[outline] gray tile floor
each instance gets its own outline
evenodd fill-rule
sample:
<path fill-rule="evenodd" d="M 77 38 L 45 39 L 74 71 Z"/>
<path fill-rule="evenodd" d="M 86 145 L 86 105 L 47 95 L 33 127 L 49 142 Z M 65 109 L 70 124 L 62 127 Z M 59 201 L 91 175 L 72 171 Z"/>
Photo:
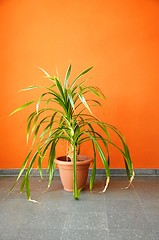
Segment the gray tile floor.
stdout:
<path fill-rule="evenodd" d="M 159 240 L 159 177 L 136 177 L 132 187 L 126 190 L 127 180 L 125 177 L 112 177 L 109 187 L 106 193 L 100 193 L 104 186 L 104 177 L 97 177 L 94 190 L 91 194 L 88 189 L 80 193 L 81 197 L 79 201 L 75 201 L 72 197 L 72 193 L 65 192 L 62 187 L 59 177 L 55 177 L 54 182 L 48 192 L 47 189 L 47 180 L 45 177 L 42 181 L 39 177 L 32 177 L 31 181 L 32 197 L 40 203 L 27 202 L 25 194 L 19 194 L 18 186 L 10 193 L 7 192 L 15 181 L 15 177 L 0 177 L 0 240 L 68 240 L 90 240 L 141 240 Z"/>

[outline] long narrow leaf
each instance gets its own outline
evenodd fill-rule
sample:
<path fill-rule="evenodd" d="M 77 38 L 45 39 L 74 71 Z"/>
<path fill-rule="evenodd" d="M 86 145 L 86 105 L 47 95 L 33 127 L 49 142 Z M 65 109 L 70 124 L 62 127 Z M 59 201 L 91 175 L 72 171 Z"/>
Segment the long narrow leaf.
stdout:
<path fill-rule="evenodd" d="M 96 138 L 89 134 L 90 137 L 94 143 L 99 153 L 99 154 L 104 166 L 107 178 L 105 188 L 103 191 L 105 191 L 108 186 L 110 179 L 110 171 L 107 160 L 106 159 L 105 155 L 102 150 L 100 146 L 96 140 Z"/>
<path fill-rule="evenodd" d="M 96 175 L 96 151 L 95 146 L 93 141 L 92 140 L 93 154 L 94 152 L 93 157 L 94 155 L 93 160 L 93 166 L 92 173 L 90 179 L 90 190 L 92 190 L 94 183 Z"/>
<path fill-rule="evenodd" d="M 68 82 L 71 71 L 71 64 L 70 64 L 67 70 L 67 71 L 65 76 L 64 85 L 65 90 L 68 86 Z"/>
<path fill-rule="evenodd" d="M 55 78 L 56 84 L 58 89 L 60 93 L 60 97 L 63 98 L 63 103 L 65 101 L 65 97 L 64 92 L 62 85 L 62 83 L 58 80 L 60 79 Z"/>
<path fill-rule="evenodd" d="M 36 101 L 31 101 L 29 102 L 28 102 L 17 108 L 12 112 L 11 112 L 10 116 L 24 109 Z"/>
<path fill-rule="evenodd" d="M 39 111 L 39 107 L 42 99 L 47 93 L 43 93 L 39 98 L 36 104 L 36 109 L 37 115 Z"/>
<path fill-rule="evenodd" d="M 92 114 L 92 112 L 84 97 L 81 93 L 79 93 L 79 97 L 81 101 L 89 112 Z"/>
<path fill-rule="evenodd" d="M 57 142 L 58 141 L 53 141 L 51 147 L 49 157 L 48 166 L 49 174 L 49 178 L 48 189 L 50 186 L 54 175 L 55 167 L 56 166 L 54 162 L 55 156 L 55 149 Z"/>
<path fill-rule="evenodd" d="M 25 159 L 23 163 L 20 171 L 16 180 L 17 182 L 23 173 L 26 167 L 30 156 L 32 152 L 32 150 L 30 150 Z"/>
<path fill-rule="evenodd" d="M 27 86 L 29 87 L 19 90 L 19 92 L 32 90 L 35 89 L 40 88 L 44 88 L 41 86 Z"/>
<path fill-rule="evenodd" d="M 101 98 L 106 99 L 106 97 L 105 96 L 99 88 L 91 86 L 88 86 L 82 89 L 85 91 L 86 90 L 91 92 L 97 96 Z"/>
<path fill-rule="evenodd" d="M 39 156 L 38 163 L 38 167 L 39 173 L 41 178 L 43 178 L 42 167 L 42 162 L 40 157 Z"/>
<path fill-rule="evenodd" d="M 70 89 L 67 89 L 67 92 L 70 103 L 74 111 L 75 108 L 74 103 L 74 101 L 72 95 L 72 91 L 71 93 Z"/>
<path fill-rule="evenodd" d="M 26 182 L 26 174 L 23 178 L 23 179 L 20 186 L 20 193 L 22 193 L 24 189 Z"/>
<path fill-rule="evenodd" d="M 31 154 L 32 150 L 30 150 L 25 159 L 23 163 L 19 173 L 17 177 L 16 181 L 12 187 L 11 187 L 10 191 L 12 191 L 12 190 L 15 186 L 22 175 L 27 165 L 29 158 Z"/>
<path fill-rule="evenodd" d="M 84 75 L 88 72 L 93 68 L 93 66 L 87 69 L 82 72 L 75 78 L 70 87 L 71 90 L 75 84 L 80 77 Z"/>
<path fill-rule="evenodd" d="M 30 181 L 29 176 L 27 173 L 25 181 L 26 187 L 26 194 L 29 201 L 30 198 Z"/>
<path fill-rule="evenodd" d="M 46 76 L 49 80 L 51 77 L 49 73 L 47 71 L 40 67 L 38 67 Z"/>

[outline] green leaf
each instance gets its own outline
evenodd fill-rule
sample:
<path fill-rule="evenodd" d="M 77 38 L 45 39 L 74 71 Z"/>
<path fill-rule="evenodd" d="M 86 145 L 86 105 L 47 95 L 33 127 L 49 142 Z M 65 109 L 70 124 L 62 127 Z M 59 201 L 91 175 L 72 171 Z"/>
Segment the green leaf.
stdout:
<path fill-rule="evenodd" d="M 64 82 L 64 88 L 66 89 L 68 86 L 68 82 L 71 71 L 71 64 L 70 64 L 67 70 Z"/>
<path fill-rule="evenodd" d="M 56 170 L 56 165 L 53 159 L 52 162 L 52 166 L 50 167 L 49 174 L 49 178 L 48 189 L 50 187 L 54 176 L 55 168 Z"/>
<path fill-rule="evenodd" d="M 47 71 L 40 67 L 38 67 L 48 78 L 52 78 L 47 72 Z"/>
<path fill-rule="evenodd" d="M 43 93 L 39 98 L 36 104 L 36 113 L 38 114 L 40 104 L 42 99 L 47 93 Z"/>
<path fill-rule="evenodd" d="M 93 166 L 92 173 L 90 179 L 90 190 L 92 190 L 94 183 L 96 175 L 96 151 L 95 146 L 92 140 L 93 154 L 94 152 L 93 162 Z"/>
<path fill-rule="evenodd" d="M 27 86 L 29 87 L 19 90 L 19 92 L 25 91 L 34 90 L 32 89 L 42 88 L 42 86 Z"/>
<path fill-rule="evenodd" d="M 30 105 L 36 101 L 31 101 L 29 102 L 28 102 L 17 108 L 10 114 L 10 116 L 17 112 L 22 110 L 29 106 Z"/>
<path fill-rule="evenodd" d="M 60 94 L 60 99 L 61 97 L 64 101 L 65 99 L 65 97 L 63 88 L 62 84 L 59 79 L 55 78 L 55 81 Z"/>
<path fill-rule="evenodd" d="M 70 103 L 74 111 L 75 108 L 74 103 L 72 96 L 72 93 L 70 89 L 67 89 L 67 92 Z"/>
<path fill-rule="evenodd" d="M 58 141 L 53 141 L 51 147 L 49 157 L 48 165 L 49 175 L 49 179 L 48 188 L 50 187 L 54 174 L 55 169 L 56 165 L 54 162 L 55 156 L 55 149 L 57 142 Z"/>
<path fill-rule="evenodd" d="M 115 132 L 121 141 L 124 149 L 124 151 L 123 151 L 114 144 L 111 141 L 111 144 L 115 146 L 122 154 L 124 158 L 124 161 L 126 161 L 125 163 L 127 175 L 129 180 L 130 180 L 130 174 L 133 178 L 134 172 L 131 159 L 129 151 L 129 149 L 126 143 L 125 138 L 119 130 L 115 127 L 109 124 L 106 125 Z"/>
<path fill-rule="evenodd" d="M 23 163 L 17 178 L 16 180 L 17 182 L 23 173 L 25 169 L 28 162 L 30 156 L 32 152 L 32 150 L 30 150 L 25 159 Z"/>
<path fill-rule="evenodd" d="M 25 182 L 26 186 L 26 194 L 29 201 L 30 198 L 30 180 L 28 175 L 27 173 Z"/>
<path fill-rule="evenodd" d="M 26 136 L 27 144 L 28 142 L 30 133 L 31 125 L 33 119 L 36 114 L 36 112 L 34 112 L 31 114 L 30 115 L 28 118 L 27 123 Z"/>
<path fill-rule="evenodd" d="M 89 132 L 88 134 L 89 136 L 94 143 L 99 153 L 101 159 L 105 168 L 106 173 L 107 177 L 110 177 L 110 170 L 108 164 L 108 162 L 105 156 L 105 155 L 96 139 L 96 137 L 93 137 Z"/>
<path fill-rule="evenodd" d="M 32 141 L 32 146 L 33 146 L 37 137 L 37 135 L 41 126 L 42 126 L 42 122 L 43 124 L 48 117 L 46 117 L 42 119 L 35 129 L 34 133 L 34 137 Z M 39 136 L 39 142 L 41 140 Z M 47 127 L 48 127 L 48 126 L 47 125 Z"/>
<path fill-rule="evenodd" d="M 92 114 L 92 112 L 84 97 L 80 91 L 78 94 L 81 101 L 90 113 Z"/>
<path fill-rule="evenodd" d="M 89 87 L 85 87 L 84 89 L 87 89 L 93 93 L 97 96 L 101 98 L 106 99 L 106 97 L 105 96 L 99 88 L 91 86 L 87 86 Z"/>
<path fill-rule="evenodd" d="M 38 163 L 38 167 L 39 173 L 41 178 L 43 178 L 42 173 L 42 158 L 43 157 L 39 156 Z"/>
<path fill-rule="evenodd" d="M 75 84 L 80 77 L 84 75 L 88 72 L 93 68 L 93 66 L 87 69 L 82 72 L 75 78 L 70 87 L 71 90 Z"/>
<path fill-rule="evenodd" d="M 22 193 L 23 192 L 26 181 L 26 176 L 24 176 L 22 182 L 20 186 L 20 193 Z"/>

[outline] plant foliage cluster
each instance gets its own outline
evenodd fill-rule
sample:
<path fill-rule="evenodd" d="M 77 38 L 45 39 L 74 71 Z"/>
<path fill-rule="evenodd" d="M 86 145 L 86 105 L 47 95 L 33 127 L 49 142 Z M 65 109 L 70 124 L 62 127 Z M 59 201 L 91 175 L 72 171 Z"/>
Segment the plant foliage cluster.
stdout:
<path fill-rule="evenodd" d="M 27 197 L 30 199 L 30 174 L 35 162 L 37 162 L 40 175 L 42 178 L 42 164 L 47 153 L 48 159 L 48 163 L 47 168 L 49 176 L 48 187 L 50 187 L 54 174 L 56 166 L 55 162 L 57 145 L 61 139 L 65 140 L 68 145 L 67 157 L 70 158 L 73 163 L 74 169 L 74 188 L 73 195 L 75 199 L 79 199 L 80 195 L 80 189 L 77 188 L 77 179 L 76 168 L 77 154 L 79 154 L 81 144 L 87 142 L 91 142 L 93 159 L 93 167 L 90 179 L 90 190 L 92 190 L 96 174 L 96 156 L 98 151 L 104 167 L 106 175 L 106 183 L 104 191 L 106 190 L 110 179 L 110 159 L 109 146 L 111 145 L 117 149 L 122 154 L 124 161 L 128 178 L 131 184 L 134 177 L 134 172 L 128 146 L 124 137 L 118 129 L 112 125 L 99 120 L 92 112 L 92 107 L 97 106 L 101 106 L 101 103 L 96 99 L 101 98 L 105 99 L 104 95 L 98 87 L 90 86 L 86 86 L 86 80 L 81 78 L 93 68 L 91 67 L 80 73 L 72 82 L 70 79 L 71 71 L 72 67 L 69 65 L 63 82 L 58 76 L 51 77 L 45 70 L 41 69 L 50 82 L 50 86 L 30 86 L 20 91 L 28 91 L 40 88 L 42 89 L 42 93 L 37 100 L 31 101 L 24 104 L 13 111 L 12 114 L 22 110 L 35 103 L 35 110 L 28 116 L 27 123 L 27 141 L 32 134 L 32 146 L 25 159 L 16 181 L 17 182 L 24 172 L 26 170 L 21 184 L 20 191 L 26 190 Z M 115 133 L 121 142 L 122 148 L 118 146 L 111 140 L 110 134 L 111 130 Z M 91 95 L 89 94 L 92 93 L 92 100 L 86 97 Z"/>

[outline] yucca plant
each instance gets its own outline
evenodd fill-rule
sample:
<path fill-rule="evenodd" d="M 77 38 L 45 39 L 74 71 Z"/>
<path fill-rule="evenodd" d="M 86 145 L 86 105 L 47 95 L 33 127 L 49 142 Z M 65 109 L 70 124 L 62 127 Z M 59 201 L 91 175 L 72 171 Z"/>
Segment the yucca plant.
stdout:
<path fill-rule="evenodd" d="M 91 190 L 92 190 L 96 174 L 96 153 L 98 152 L 104 167 L 106 175 L 106 182 L 104 190 L 105 192 L 110 180 L 110 170 L 109 166 L 110 162 L 109 146 L 111 145 L 119 151 L 123 157 L 129 182 L 131 183 L 134 177 L 134 172 L 128 146 L 124 137 L 118 129 L 112 125 L 99 120 L 92 112 L 92 107 L 101 105 L 97 98 L 105 99 L 104 95 L 98 87 L 90 86 L 86 86 L 86 80 L 80 79 L 93 68 L 91 67 L 83 71 L 75 78 L 71 82 L 70 78 L 71 70 L 71 65 L 69 65 L 63 82 L 58 76 L 51 77 L 45 70 L 40 68 L 50 82 L 50 86 L 30 86 L 20 91 L 24 91 L 33 90 L 39 88 L 44 90 L 38 99 L 28 102 L 14 110 L 11 115 L 26 108 L 32 104 L 35 104 L 35 110 L 28 116 L 27 123 L 27 141 L 32 134 L 32 146 L 25 159 L 22 166 L 16 181 L 24 174 L 20 189 L 21 193 L 25 187 L 27 197 L 30 201 L 30 174 L 35 162 L 37 162 L 39 173 L 42 178 L 42 165 L 44 158 L 48 157 L 48 163 L 47 168 L 49 176 L 48 187 L 50 187 L 54 174 L 56 166 L 55 162 L 57 146 L 61 138 L 67 142 L 67 157 L 73 162 L 74 170 L 74 176 L 73 180 L 74 188 L 73 195 L 75 199 L 79 199 L 80 195 L 80 191 L 77 186 L 77 179 L 76 168 L 77 154 L 79 154 L 81 144 L 87 142 L 91 142 L 93 159 L 93 166 L 89 185 Z M 110 132 L 114 132 L 121 142 L 119 147 L 111 140 Z M 92 93 L 92 99 L 89 98 Z"/>

